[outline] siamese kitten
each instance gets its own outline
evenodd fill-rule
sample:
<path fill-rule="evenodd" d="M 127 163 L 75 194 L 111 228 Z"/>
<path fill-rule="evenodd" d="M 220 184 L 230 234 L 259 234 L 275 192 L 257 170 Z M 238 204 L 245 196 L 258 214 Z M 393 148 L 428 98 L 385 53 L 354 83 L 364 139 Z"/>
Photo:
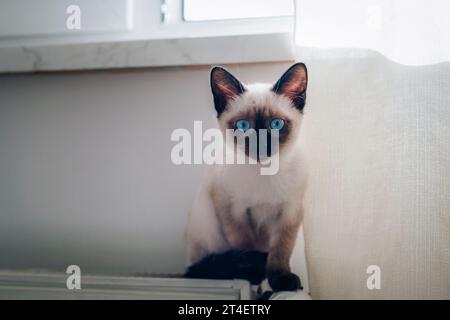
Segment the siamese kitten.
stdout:
<path fill-rule="evenodd" d="M 299 132 L 305 104 L 307 83 L 307 69 L 303 63 L 297 63 L 290 67 L 275 84 L 257 84 L 245 85 L 222 67 L 214 67 L 211 72 L 211 86 L 219 125 L 224 137 L 227 129 L 246 131 L 251 128 L 255 130 L 260 140 L 259 129 L 267 129 L 267 140 L 273 134 L 277 134 L 280 142 L 276 148 L 267 144 L 267 155 L 273 157 L 276 153 L 279 158 L 279 171 L 273 175 L 260 175 L 261 162 L 258 156 L 257 164 L 216 164 L 211 166 L 199 189 L 190 212 L 187 228 L 187 248 L 189 264 L 191 268 L 215 254 L 224 254 L 232 250 L 259 252 L 264 253 L 265 275 L 274 291 L 301 289 L 300 279 L 290 271 L 290 258 L 297 238 L 297 234 L 303 217 L 302 201 L 306 182 L 306 168 L 302 150 L 298 144 Z M 246 157 L 249 157 L 248 148 L 245 148 Z M 230 143 L 237 143 L 232 139 Z"/>

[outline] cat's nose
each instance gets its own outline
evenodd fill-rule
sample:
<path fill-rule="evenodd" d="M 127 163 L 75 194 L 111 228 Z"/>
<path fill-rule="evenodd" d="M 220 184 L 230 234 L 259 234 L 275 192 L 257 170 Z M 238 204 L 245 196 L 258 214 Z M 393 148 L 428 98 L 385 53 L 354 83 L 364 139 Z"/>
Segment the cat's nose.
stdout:
<path fill-rule="evenodd" d="M 272 152 L 271 138 L 271 134 L 266 131 L 258 131 L 257 138 L 257 140 L 258 160 L 263 160 L 266 158 L 271 156 Z"/>

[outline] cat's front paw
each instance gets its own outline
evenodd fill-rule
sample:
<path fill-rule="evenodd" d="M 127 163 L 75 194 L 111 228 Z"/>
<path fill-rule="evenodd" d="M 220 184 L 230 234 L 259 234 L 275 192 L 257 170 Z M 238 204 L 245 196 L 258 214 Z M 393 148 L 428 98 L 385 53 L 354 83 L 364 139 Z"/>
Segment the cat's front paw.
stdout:
<path fill-rule="evenodd" d="M 303 289 L 300 279 L 297 275 L 288 271 L 284 271 L 280 270 L 281 271 L 269 271 L 267 275 L 268 281 L 273 291 L 294 291 Z"/>

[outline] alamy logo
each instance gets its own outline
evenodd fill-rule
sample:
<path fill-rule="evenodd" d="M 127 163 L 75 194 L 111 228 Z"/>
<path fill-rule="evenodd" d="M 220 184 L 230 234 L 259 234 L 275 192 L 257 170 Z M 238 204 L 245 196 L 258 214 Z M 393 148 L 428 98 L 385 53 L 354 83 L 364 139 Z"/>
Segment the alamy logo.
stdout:
<path fill-rule="evenodd" d="M 174 130 L 171 135 L 171 141 L 178 142 L 171 150 L 171 159 L 173 163 L 177 165 L 186 164 L 221 164 L 258 165 L 260 170 L 260 175 L 273 175 L 277 173 L 279 169 L 279 155 L 278 151 L 279 139 L 279 135 L 275 133 L 268 134 L 267 130 L 259 129 L 257 133 L 255 129 L 249 129 L 245 132 L 240 130 L 226 129 L 224 136 L 221 130 L 214 128 L 207 129 L 203 132 L 202 121 L 194 121 L 194 125 L 193 138 L 189 130 L 182 128 Z M 207 143 L 204 148 L 203 142 Z"/>
<path fill-rule="evenodd" d="M 366 273 L 371 275 L 367 278 L 366 284 L 368 289 L 371 290 L 377 289 L 377 290 L 381 289 L 381 270 L 379 266 L 375 265 L 371 265 L 367 267 Z"/>
<path fill-rule="evenodd" d="M 66 283 L 67 289 L 72 290 L 77 289 L 81 289 L 81 270 L 79 266 L 75 265 L 71 265 L 67 267 L 66 274 L 69 274 L 69 278 L 68 276 Z"/>
<path fill-rule="evenodd" d="M 67 7 L 66 12 L 69 15 L 66 20 L 66 25 L 67 29 L 72 30 L 77 30 L 81 29 L 81 10 L 79 6 L 77 5 L 71 5 Z"/>

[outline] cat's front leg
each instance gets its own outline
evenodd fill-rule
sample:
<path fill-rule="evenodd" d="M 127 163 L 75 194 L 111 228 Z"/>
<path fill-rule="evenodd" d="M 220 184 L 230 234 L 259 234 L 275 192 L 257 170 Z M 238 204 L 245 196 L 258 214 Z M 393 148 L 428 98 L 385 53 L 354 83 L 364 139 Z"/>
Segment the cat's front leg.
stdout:
<path fill-rule="evenodd" d="M 211 254 L 224 252 L 230 248 L 225 238 L 223 237 L 221 227 L 216 214 L 212 198 L 211 197 L 210 186 L 206 184 L 202 184 L 199 189 L 194 199 L 194 203 L 190 212 L 186 230 L 187 254 L 187 265 L 189 266 L 201 260 L 205 257 Z"/>
<path fill-rule="evenodd" d="M 276 232 L 271 236 L 267 267 L 267 279 L 273 291 L 294 291 L 302 288 L 300 280 L 298 276 L 290 271 L 289 261 L 295 244 L 300 223 L 287 223 L 277 228 Z"/>

